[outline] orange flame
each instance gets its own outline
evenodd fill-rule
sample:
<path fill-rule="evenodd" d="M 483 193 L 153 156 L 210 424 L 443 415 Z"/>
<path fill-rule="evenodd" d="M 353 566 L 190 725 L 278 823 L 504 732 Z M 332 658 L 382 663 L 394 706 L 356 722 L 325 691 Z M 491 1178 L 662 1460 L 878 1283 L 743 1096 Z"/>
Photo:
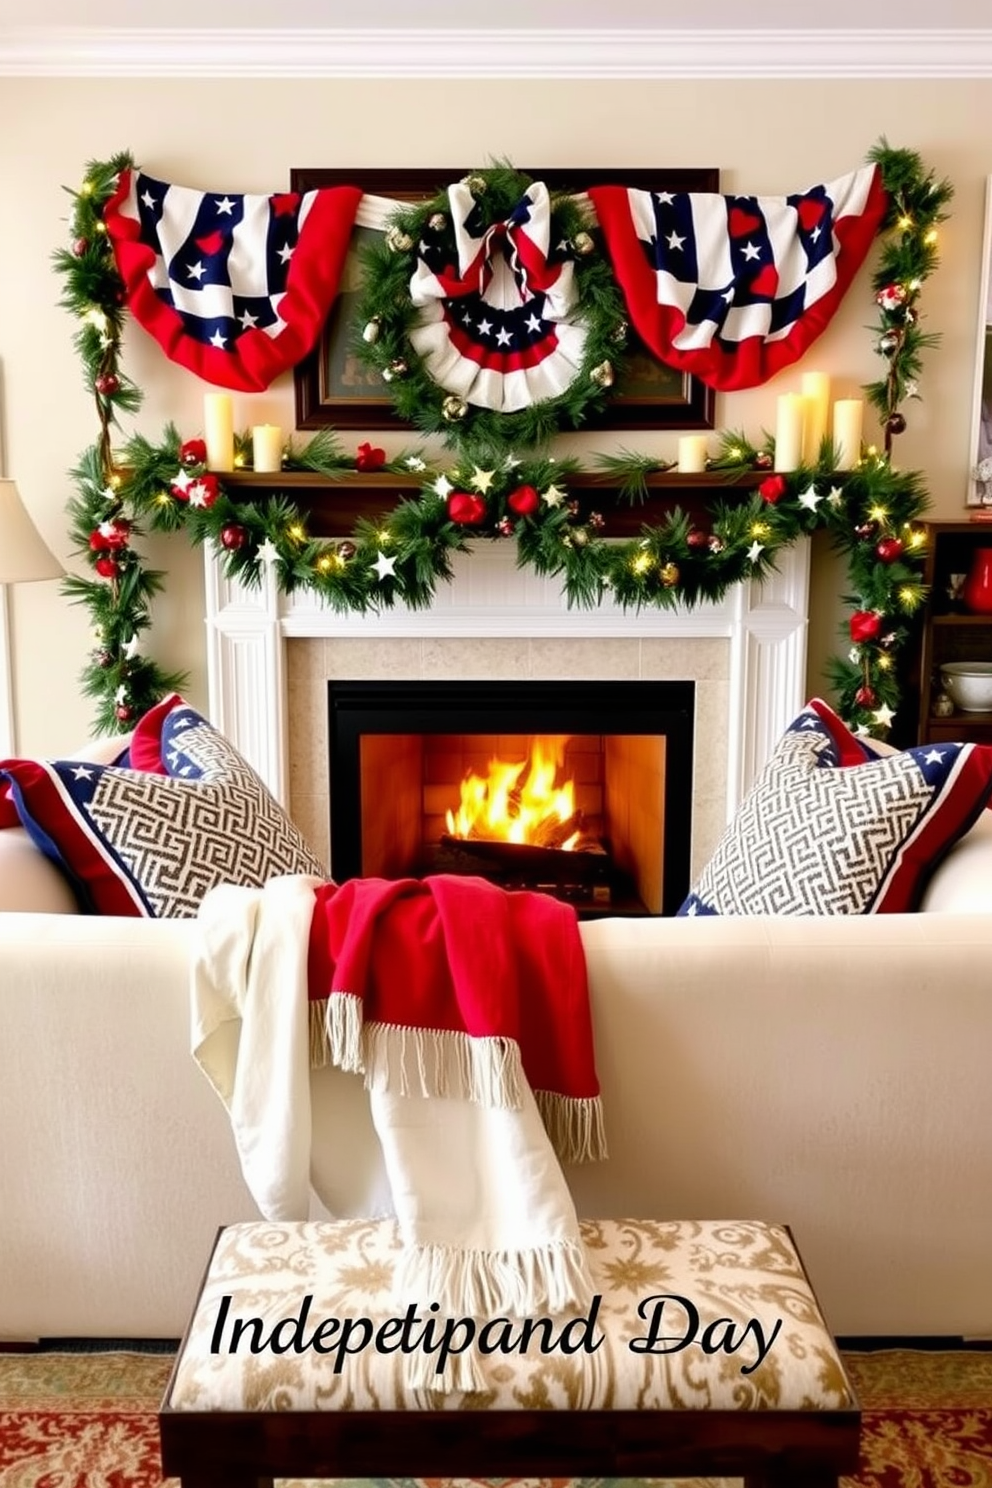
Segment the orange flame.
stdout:
<path fill-rule="evenodd" d="M 461 783 L 459 809 L 445 813 L 449 835 L 463 839 L 482 839 L 541 846 L 552 845 L 569 851 L 581 835 L 577 829 L 562 842 L 556 829 L 576 818 L 574 783 L 570 780 L 558 783 L 568 736 L 535 737 L 529 755 L 521 761 L 490 760 L 486 777 L 469 772 Z"/>

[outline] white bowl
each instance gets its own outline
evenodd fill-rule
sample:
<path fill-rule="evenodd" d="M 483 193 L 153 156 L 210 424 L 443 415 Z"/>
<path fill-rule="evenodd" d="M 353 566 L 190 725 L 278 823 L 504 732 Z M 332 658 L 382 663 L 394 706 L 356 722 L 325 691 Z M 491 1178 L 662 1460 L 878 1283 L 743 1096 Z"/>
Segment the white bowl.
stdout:
<path fill-rule="evenodd" d="M 954 662 L 941 665 L 940 670 L 942 681 L 945 689 L 958 709 L 965 712 L 981 712 L 992 711 L 992 662 Z"/>

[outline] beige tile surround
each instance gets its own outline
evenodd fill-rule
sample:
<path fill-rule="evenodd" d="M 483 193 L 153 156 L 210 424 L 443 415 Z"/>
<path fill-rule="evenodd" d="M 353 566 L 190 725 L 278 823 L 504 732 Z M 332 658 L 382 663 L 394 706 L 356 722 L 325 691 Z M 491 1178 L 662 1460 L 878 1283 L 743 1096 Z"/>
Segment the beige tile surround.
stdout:
<path fill-rule="evenodd" d="M 329 858 L 329 817 L 327 707 L 326 682 L 331 679 L 388 681 L 501 679 L 554 680 L 694 680 L 696 701 L 691 872 L 695 877 L 710 856 L 727 819 L 727 722 L 730 703 L 730 641 L 723 638 L 546 638 L 538 640 L 498 638 L 290 638 L 285 643 L 289 738 L 288 751 L 290 812 L 316 853 L 325 861 Z"/>

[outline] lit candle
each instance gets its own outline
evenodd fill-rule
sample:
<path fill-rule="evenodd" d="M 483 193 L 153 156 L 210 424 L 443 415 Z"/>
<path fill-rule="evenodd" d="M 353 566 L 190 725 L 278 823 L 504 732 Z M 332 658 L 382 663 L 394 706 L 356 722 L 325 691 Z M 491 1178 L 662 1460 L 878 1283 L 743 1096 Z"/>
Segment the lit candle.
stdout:
<path fill-rule="evenodd" d="M 798 467 L 802 460 L 805 400 L 801 394 L 785 394 L 778 397 L 774 466 L 776 471 L 792 471 Z"/>
<path fill-rule="evenodd" d="M 836 468 L 840 470 L 851 470 L 860 461 L 863 419 L 863 402 L 859 399 L 847 399 L 835 402 L 833 412 L 833 433 L 832 440 L 835 452 Z"/>
<path fill-rule="evenodd" d="M 705 472 L 707 455 L 706 437 L 701 435 L 689 435 L 678 438 L 678 471 L 682 473 L 696 473 Z"/>
<path fill-rule="evenodd" d="M 282 453 L 283 437 L 281 427 L 268 424 L 252 427 L 253 467 L 255 472 L 279 472 L 282 467 Z"/>
<path fill-rule="evenodd" d="M 234 469 L 233 401 L 230 395 L 225 393 L 210 393 L 204 395 L 204 427 L 208 469 L 218 472 L 230 472 Z"/>
<path fill-rule="evenodd" d="M 803 463 L 810 466 L 816 466 L 819 460 L 821 445 L 827 434 L 829 409 L 830 381 L 828 374 L 818 372 L 803 373 L 801 384 L 802 392 L 806 404 L 803 443 Z"/>

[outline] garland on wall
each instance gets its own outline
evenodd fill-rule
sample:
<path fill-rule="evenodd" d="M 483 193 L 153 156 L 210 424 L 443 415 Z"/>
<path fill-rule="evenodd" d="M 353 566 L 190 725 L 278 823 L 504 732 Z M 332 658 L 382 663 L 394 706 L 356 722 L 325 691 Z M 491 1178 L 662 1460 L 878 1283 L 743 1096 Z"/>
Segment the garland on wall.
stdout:
<path fill-rule="evenodd" d="M 724 434 L 714 467 L 728 482 L 747 471 L 765 472 L 756 491 L 713 501 L 704 526 L 675 509 L 629 542 L 605 541 L 603 515 L 568 489 L 578 463 L 533 456 L 526 447 L 562 423 L 578 422 L 610 384 L 595 368 L 622 356 L 622 319 L 593 261 L 579 279 L 590 359 L 560 407 L 516 415 L 472 413 L 468 442 L 461 437 L 467 414 L 448 415 L 436 390 L 427 416 L 455 448 L 441 459 L 418 449 L 391 460 L 367 443 L 347 453 L 332 432 L 285 447 L 283 467 L 335 478 L 370 468 L 416 475 L 421 492 L 375 522 L 359 521 L 350 537 L 334 541 L 310 535 L 307 514 L 285 497 L 245 502 L 206 466 L 205 444 L 168 427 L 157 445 L 137 434 L 112 447 L 121 414 L 137 413 L 143 395 L 121 366 L 121 338 L 128 311 L 101 213 L 131 156 L 91 163 L 73 200 L 70 246 L 53 255 L 64 284 L 61 302 L 78 320 L 75 342 L 99 424 L 99 436 L 71 474 L 77 492 L 67 505 L 74 550 L 85 558 L 90 574 L 66 579 L 68 597 L 89 609 L 95 642 L 81 679 L 103 733 L 120 729 L 183 680 L 162 670 L 143 650 L 152 600 L 165 576 L 147 567 L 135 544 L 145 532 L 184 530 L 194 543 L 209 543 L 222 557 L 226 574 L 254 586 L 271 564 L 281 591 L 312 590 L 337 610 L 368 611 L 397 604 L 424 607 L 470 537 L 515 542 L 519 563 L 560 578 L 570 604 L 591 608 L 609 594 L 623 607 L 691 605 L 721 598 L 733 584 L 767 576 L 781 547 L 824 527 L 849 560 L 849 647 L 831 665 L 831 680 L 846 720 L 865 733 L 885 734 L 903 696 L 897 663 L 925 594 L 921 576 L 925 536 L 918 523 L 927 505 L 921 477 L 892 469 L 891 438 L 906 426 L 899 404 L 914 396 L 922 351 L 937 340 L 920 330 L 918 303 L 922 284 L 937 265 L 936 224 L 944 218 L 952 187 L 928 174 L 913 151 L 890 151 L 883 143 L 874 156 L 883 167 L 889 203 L 882 256 L 875 274 L 876 349 L 886 362 L 885 375 L 865 390 L 883 420 L 885 451 L 869 450 L 853 472 L 834 473 L 834 452 L 826 441 L 815 464 L 786 474 L 773 473 L 774 442 L 753 445 L 743 434 Z M 671 465 L 623 453 L 597 462 L 632 498 L 644 491 L 646 477 Z M 501 211 L 513 172 L 500 165 L 469 178 Z M 402 304 L 393 323 L 385 316 L 364 340 L 380 357 L 407 324 Z M 561 219 L 576 262 L 601 259 L 576 223 Z M 400 412 L 417 380 L 407 369 L 389 384 Z M 236 437 L 236 464 L 250 469 L 250 440 Z M 402 254 L 410 214 L 407 208 L 397 223 Z M 389 280 L 389 262 L 383 261 L 378 289 Z M 423 227 L 441 210 L 428 203 Z"/>

